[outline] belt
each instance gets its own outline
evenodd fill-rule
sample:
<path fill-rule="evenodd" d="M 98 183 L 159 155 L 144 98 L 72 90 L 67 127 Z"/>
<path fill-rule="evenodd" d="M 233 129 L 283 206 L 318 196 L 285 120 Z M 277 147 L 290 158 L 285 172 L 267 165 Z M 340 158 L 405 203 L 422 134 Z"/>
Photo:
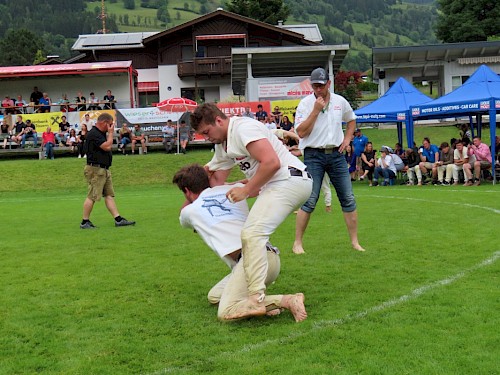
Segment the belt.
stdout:
<path fill-rule="evenodd" d="M 306 170 L 303 171 L 294 167 L 290 167 L 290 165 L 288 168 L 290 176 L 303 177 L 307 178 L 312 179 L 312 177 L 308 171 Z"/>
<path fill-rule="evenodd" d="M 88 163 L 86 164 L 90 166 L 102 168 L 108 170 L 109 168 L 110 167 L 102 164 L 96 163 Z"/>
<path fill-rule="evenodd" d="M 334 147 L 318 148 L 306 147 L 305 150 L 314 150 L 321 153 L 327 154 L 331 154 L 335 151 L 338 151 L 339 147 Z"/>

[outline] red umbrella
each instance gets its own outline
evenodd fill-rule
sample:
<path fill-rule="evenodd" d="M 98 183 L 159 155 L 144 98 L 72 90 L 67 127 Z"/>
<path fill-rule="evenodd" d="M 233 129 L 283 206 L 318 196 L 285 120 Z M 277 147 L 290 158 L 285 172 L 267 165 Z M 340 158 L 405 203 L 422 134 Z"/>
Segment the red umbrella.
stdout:
<path fill-rule="evenodd" d="M 174 112 L 184 112 L 193 110 L 198 105 L 195 101 L 185 98 L 172 98 L 164 100 L 156 105 L 161 111 Z"/>

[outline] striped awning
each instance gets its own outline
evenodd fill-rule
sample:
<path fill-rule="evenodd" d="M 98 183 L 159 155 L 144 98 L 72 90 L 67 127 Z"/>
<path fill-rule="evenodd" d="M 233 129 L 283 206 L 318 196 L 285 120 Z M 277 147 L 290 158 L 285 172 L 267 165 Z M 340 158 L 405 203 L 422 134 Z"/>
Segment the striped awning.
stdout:
<path fill-rule="evenodd" d="M 158 92 L 159 90 L 159 82 L 155 81 L 151 82 L 138 82 L 138 91 L 141 92 Z"/>

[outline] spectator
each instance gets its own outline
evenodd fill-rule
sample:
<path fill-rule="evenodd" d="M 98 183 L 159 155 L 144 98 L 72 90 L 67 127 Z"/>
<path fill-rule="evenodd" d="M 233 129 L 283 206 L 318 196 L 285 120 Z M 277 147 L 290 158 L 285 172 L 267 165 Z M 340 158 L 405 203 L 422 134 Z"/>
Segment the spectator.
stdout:
<path fill-rule="evenodd" d="M 16 143 L 19 145 L 22 141 L 22 137 L 24 133 L 24 130 L 26 126 L 22 119 L 23 119 L 21 115 L 16 116 L 16 122 L 14 125 L 14 130 L 13 135 L 11 139 Z"/>
<path fill-rule="evenodd" d="M 332 212 L 331 204 L 332 202 L 332 196 L 330 184 L 331 184 L 329 177 L 327 173 L 325 173 L 325 174 L 322 181 L 321 190 L 322 191 L 324 195 L 325 211 L 328 213 Z"/>
<path fill-rule="evenodd" d="M 183 119 L 180 123 L 180 126 L 178 131 L 180 143 L 180 147 L 181 147 L 180 151 L 184 154 L 186 153 L 186 149 L 189 139 L 190 133 L 190 129 L 189 127 Z"/>
<path fill-rule="evenodd" d="M 91 114 L 87 113 L 84 115 L 84 119 L 82 122 L 81 120 L 80 127 L 84 126 L 82 125 L 86 125 L 86 126 L 89 131 L 91 130 L 94 125 L 95 127 L 95 121 L 90 119 L 90 115 Z"/>
<path fill-rule="evenodd" d="M 356 171 L 356 156 L 354 152 L 353 153 L 352 143 L 348 145 L 347 145 L 345 149 L 345 153 L 344 153 L 348 168 L 349 173 L 351 178 L 351 181 L 355 181 Z"/>
<path fill-rule="evenodd" d="M 472 178 L 472 174 L 470 170 L 466 172 L 463 168 L 464 165 L 468 163 L 469 159 L 468 154 L 468 149 L 464 145 L 464 140 L 458 140 L 455 145 L 456 147 L 454 151 L 454 157 L 453 155 L 454 160 L 453 169 L 453 178 L 454 182 L 453 183 L 455 186 L 459 184 L 459 171 L 462 170 L 464 171 L 464 177 L 465 181 L 464 186 L 469 186 L 469 182 Z"/>
<path fill-rule="evenodd" d="M 37 106 L 38 105 L 40 100 L 43 96 L 43 94 L 39 91 L 37 86 L 35 86 L 30 96 L 30 101 L 32 104 Z"/>
<path fill-rule="evenodd" d="M 245 107 L 245 112 L 242 113 L 243 118 L 244 117 L 255 118 L 254 114 L 251 112 L 251 108 L 249 107 Z"/>
<path fill-rule="evenodd" d="M 51 130 L 51 126 L 46 127 L 46 131 L 42 133 L 42 147 L 45 147 L 45 158 L 53 160 L 54 158 L 55 135 Z"/>
<path fill-rule="evenodd" d="M 265 120 L 268 115 L 268 113 L 267 112 L 263 110 L 263 106 L 260 104 L 257 105 L 258 110 L 255 115 L 255 119 L 259 121 L 265 121 Z"/>
<path fill-rule="evenodd" d="M 23 132 L 21 143 L 21 148 L 24 148 L 26 140 L 32 138 L 33 140 L 34 147 L 36 148 L 38 144 L 37 132 L 36 131 L 36 126 L 28 119 L 26 122 Z"/>
<path fill-rule="evenodd" d="M 473 140 L 473 144 L 468 147 L 468 156 L 475 155 L 475 161 L 473 162 L 470 161 L 463 166 L 465 172 L 469 171 L 474 170 L 474 181 L 473 186 L 480 186 L 480 176 L 481 170 L 486 170 L 491 169 L 492 165 L 492 158 L 490 148 L 485 144 L 481 142 L 481 138 L 475 137 Z M 471 181 L 469 179 L 469 184 Z"/>
<path fill-rule="evenodd" d="M 99 105 L 100 102 L 98 98 L 95 97 L 95 93 L 94 92 L 90 92 L 90 96 L 88 102 L 89 103 L 88 110 L 101 110 L 101 108 Z"/>
<path fill-rule="evenodd" d="M 361 155 L 364 151 L 367 143 L 369 142 L 368 137 L 362 134 L 361 129 L 357 128 L 356 127 L 354 134 L 354 136 L 352 142 L 353 149 L 355 156 L 356 160 L 355 165 L 356 169 L 361 173 L 362 167 L 362 162 Z"/>
<path fill-rule="evenodd" d="M 472 139 L 472 133 L 470 129 L 468 124 L 462 124 L 461 126 L 460 137 L 463 140 L 467 140 L 469 143 Z"/>
<path fill-rule="evenodd" d="M 132 142 L 132 130 L 129 128 L 127 123 L 123 123 L 122 126 L 119 131 L 119 140 L 118 149 L 122 151 L 124 155 L 126 151 L 125 152 L 126 145 Z"/>
<path fill-rule="evenodd" d="M 264 125 L 270 130 L 277 129 L 277 125 L 274 121 L 274 117 L 272 116 L 268 116 L 265 118 Z"/>
<path fill-rule="evenodd" d="M 78 150 L 78 154 L 79 152 L 78 158 L 85 158 L 87 157 L 85 153 L 84 143 L 86 139 L 88 131 L 87 126 L 83 124 L 80 131 L 78 133 L 78 144 L 77 142 Z"/>
<path fill-rule="evenodd" d="M 376 161 L 375 158 L 375 152 L 372 142 L 367 142 L 364 152 L 361 154 L 362 164 L 362 169 L 363 173 L 360 177 L 360 180 L 364 180 L 365 177 L 368 177 L 369 182 L 369 186 L 372 186 L 373 180 L 373 175 L 375 168 Z"/>
<path fill-rule="evenodd" d="M 132 154 L 136 153 L 135 152 L 135 147 L 136 143 L 140 143 L 144 154 L 147 154 L 146 142 L 145 135 L 144 131 L 141 128 L 139 124 L 134 124 L 134 129 L 132 133 L 132 141 L 131 145 L 132 149 Z"/>
<path fill-rule="evenodd" d="M 67 121 L 67 119 L 65 115 L 61 116 L 61 121 L 59 124 L 59 130 L 57 134 L 55 135 L 56 141 L 59 146 L 63 146 L 66 145 L 66 141 L 69 135 L 70 124 Z"/>
<path fill-rule="evenodd" d="M 16 111 L 14 111 L 18 114 L 24 113 L 25 112 L 25 108 L 28 104 L 26 102 L 22 97 L 22 95 L 18 95 L 17 98 L 15 105 L 16 107 Z"/>
<path fill-rule="evenodd" d="M 294 132 L 294 124 L 290 121 L 288 116 L 286 115 L 284 115 L 281 123 L 281 127 L 283 130 L 290 131 Z"/>
<path fill-rule="evenodd" d="M 75 110 L 68 105 L 70 102 L 68 98 L 66 93 L 64 93 L 58 103 L 59 104 L 61 104 L 60 109 L 61 112 L 66 112 L 73 111 Z"/>
<path fill-rule="evenodd" d="M 426 136 L 423 140 L 423 146 L 419 148 L 420 163 L 415 169 L 418 181 L 417 185 L 422 186 L 422 178 L 423 174 L 426 174 L 429 170 L 432 171 L 433 164 L 439 161 L 439 150 L 437 146 L 430 143 L 430 139 Z"/>
<path fill-rule="evenodd" d="M 75 129 L 70 129 L 68 137 L 66 141 L 66 146 L 70 147 L 70 151 L 73 152 L 75 151 L 75 147 L 78 147 L 78 141 Z"/>
<path fill-rule="evenodd" d="M 401 143 L 397 143 L 396 142 L 394 151 L 393 153 L 397 155 L 402 159 L 403 159 L 405 155 L 405 151 L 402 147 Z"/>
<path fill-rule="evenodd" d="M 83 95 L 81 91 L 78 91 L 77 95 L 75 99 L 75 102 L 78 103 L 77 107 L 77 111 L 85 111 L 86 109 L 86 104 L 87 100 L 86 99 Z"/>
<path fill-rule="evenodd" d="M 274 121 L 276 125 L 277 128 L 280 128 L 282 123 L 283 116 L 283 112 L 281 111 L 280 110 L 279 106 L 275 106 L 274 110 L 272 113 L 272 114 L 274 117 Z"/>
<path fill-rule="evenodd" d="M 379 176 L 383 176 L 384 180 L 382 183 L 382 186 L 386 186 L 390 185 L 390 180 L 395 178 L 396 174 L 396 169 L 393 158 L 388 148 L 382 145 L 381 151 L 382 155 L 378 160 L 375 169 L 373 186 L 378 186 L 378 180 Z"/>
<path fill-rule="evenodd" d="M 0 141 L 3 141 L 2 148 L 6 150 L 7 144 L 11 137 L 9 133 L 9 126 L 6 122 L 2 121 L 0 127 Z"/>
<path fill-rule="evenodd" d="M 4 100 L 2 102 L 2 107 L 4 110 L 3 114 L 4 113 L 6 115 L 14 114 L 15 112 L 15 104 L 14 100 L 11 99 L 9 95 L 6 95 Z"/>
<path fill-rule="evenodd" d="M 162 129 L 163 138 L 163 142 L 165 149 L 166 152 L 169 153 L 173 152 L 174 148 L 175 135 L 176 131 L 176 130 L 172 122 L 173 121 L 169 119 L 166 124 Z"/>
<path fill-rule="evenodd" d="M 106 94 L 103 99 L 105 103 L 103 109 L 116 109 L 115 105 L 116 101 L 114 95 L 113 96 L 111 90 L 107 90 Z"/>
<path fill-rule="evenodd" d="M 386 147 L 390 153 L 391 156 L 394 162 L 396 169 L 397 172 L 403 171 L 405 166 L 402 158 L 397 154 L 390 148 L 386 146 Z"/>
<path fill-rule="evenodd" d="M 440 146 L 441 151 L 440 152 L 439 161 L 434 165 L 433 169 L 437 170 L 438 181 L 438 185 L 442 185 L 449 186 L 450 184 L 453 173 L 454 161 L 454 153 L 447 142 L 443 142 Z M 443 180 L 444 171 L 446 176 L 445 180 Z"/>
<path fill-rule="evenodd" d="M 48 93 L 44 92 L 42 96 L 39 101 L 39 107 L 38 112 L 43 113 L 47 113 L 51 111 L 51 108 L 52 102 L 49 96 L 48 97 Z"/>
<path fill-rule="evenodd" d="M 416 168 L 419 164 L 420 162 L 420 158 L 415 149 L 409 148 L 405 151 L 407 162 L 407 164 L 404 170 L 406 171 L 408 178 L 408 185 L 414 185 L 414 179 L 416 172 Z"/>

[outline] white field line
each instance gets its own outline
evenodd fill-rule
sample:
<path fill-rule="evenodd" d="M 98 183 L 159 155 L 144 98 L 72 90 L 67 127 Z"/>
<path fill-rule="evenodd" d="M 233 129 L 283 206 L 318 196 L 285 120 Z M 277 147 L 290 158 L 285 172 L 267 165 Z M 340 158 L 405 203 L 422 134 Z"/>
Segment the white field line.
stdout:
<path fill-rule="evenodd" d="M 246 345 L 239 349 L 219 353 L 214 356 L 198 361 L 198 365 L 206 361 L 215 361 L 219 358 L 230 357 L 250 352 L 269 346 L 275 346 L 310 334 L 318 330 L 341 326 L 353 321 L 362 319 L 374 313 L 380 312 L 415 299 L 428 292 L 434 289 L 451 284 L 482 268 L 490 265 L 497 261 L 500 257 L 500 251 L 496 251 L 488 258 L 475 265 L 456 274 L 435 282 L 427 284 L 413 290 L 409 293 L 386 301 L 365 310 L 339 318 L 331 320 L 323 320 L 314 323 L 310 330 L 299 332 L 296 331 L 288 335 L 274 339 L 265 340 L 256 344 Z M 146 375 L 156 375 L 172 373 L 177 373 L 191 370 L 190 365 L 165 368 Z"/>

